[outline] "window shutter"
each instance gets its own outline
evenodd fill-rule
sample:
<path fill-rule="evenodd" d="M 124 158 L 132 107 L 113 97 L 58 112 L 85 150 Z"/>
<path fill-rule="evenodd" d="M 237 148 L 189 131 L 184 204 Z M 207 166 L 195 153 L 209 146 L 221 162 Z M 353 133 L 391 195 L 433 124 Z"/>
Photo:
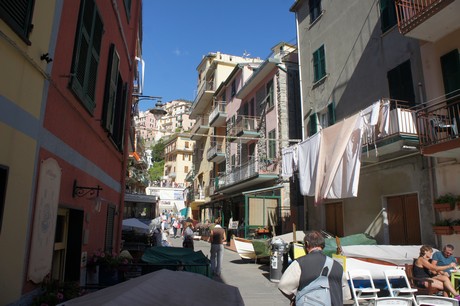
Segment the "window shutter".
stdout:
<path fill-rule="evenodd" d="M 336 103 L 332 102 L 328 105 L 328 126 L 335 124 L 335 104 Z"/>
<path fill-rule="evenodd" d="M 446 98 L 448 99 L 460 93 L 455 91 L 460 89 L 460 61 L 458 49 L 456 49 L 444 55 L 440 58 L 444 85 L 444 89 L 446 94 Z"/>
<path fill-rule="evenodd" d="M 397 23 L 396 16 L 396 11 L 395 7 L 394 0 L 382 0 L 380 1 L 381 23 L 381 27 L 382 33 L 386 32 L 387 31 L 391 28 Z"/>
<path fill-rule="evenodd" d="M 103 120 L 103 124 L 106 129 L 113 135 L 115 109 L 117 94 L 118 79 L 119 69 L 119 57 L 114 44 L 111 44 L 109 52 L 108 65 L 107 69 L 106 84 L 104 100 Z"/>
<path fill-rule="evenodd" d="M 29 46 L 31 42 L 28 40 L 29 34 L 32 28 L 31 22 L 33 13 L 34 0 L 2 0 L 0 3 L 0 18 L 4 20 Z"/>
<path fill-rule="evenodd" d="M 108 252 L 114 252 L 113 243 L 114 234 L 113 236 L 114 228 L 115 209 L 116 208 L 110 205 L 107 210 L 107 220 L 106 224 L 105 241 L 105 251 Z"/>
<path fill-rule="evenodd" d="M 315 134 L 317 131 L 317 117 L 316 113 L 311 115 L 310 116 L 310 122 L 309 120 L 310 126 L 310 131 L 309 135 L 311 136 Z"/>
<path fill-rule="evenodd" d="M 80 12 L 80 17 L 78 30 L 75 47 L 73 63 L 73 75 L 71 81 L 71 88 L 81 100 L 90 113 L 93 113 L 96 105 L 95 101 L 95 97 L 97 77 L 97 73 L 100 56 L 100 52 L 103 30 L 103 26 L 101 18 L 93 0 L 83 0 Z"/>

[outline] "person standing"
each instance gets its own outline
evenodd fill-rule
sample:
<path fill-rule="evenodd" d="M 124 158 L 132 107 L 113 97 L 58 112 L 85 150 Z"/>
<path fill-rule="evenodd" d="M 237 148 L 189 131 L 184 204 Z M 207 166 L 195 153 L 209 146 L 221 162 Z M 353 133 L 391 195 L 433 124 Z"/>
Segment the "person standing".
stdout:
<path fill-rule="evenodd" d="M 292 262 L 284 272 L 278 284 L 278 289 L 288 298 L 292 301 L 301 290 L 322 275 L 328 275 L 328 279 L 330 288 L 329 292 L 331 304 L 327 306 L 343 306 L 343 300 L 342 282 L 343 272 L 343 267 L 337 261 L 333 260 L 331 271 L 324 271 L 329 268 L 325 266 L 326 260 L 326 256 L 322 252 L 325 246 L 325 241 L 323 235 L 318 231 L 313 230 L 305 232 L 304 243 L 304 247 L 307 255 L 301 257 Z"/>
<path fill-rule="evenodd" d="M 211 230 L 210 235 L 211 248 L 210 250 L 211 270 L 215 276 L 221 276 L 221 266 L 223 258 L 223 248 L 224 250 L 223 242 L 226 241 L 226 235 L 225 230 L 221 227 L 220 223 L 222 222 L 220 217 L 215 220 L 215 227 Z"/>
<path fill-rule="evenodd" d="M 185 248 L 191 248 L 193 251 L 194 247 L 194 243 L 193 239 L 194 235 L 193 229 L 193 225 L 191 222 L 187 222 L 185 225 L 183 246 Z"/>
<path fill-rule="evenodd" d="M 439 266 L 447 266 L 451 264 L 451 263 L 455 263 L 455 265 L 457 265 L 457 261 L 455 257 L 453 256 L 454 246 L 450 244 L 446 244 L 443 248 L 442 252 L 440 251 L 435 252 L 432 257 L 432 264 Z M 452 270 L 456 268 L 449 268 L 444 270 L 444 272 L 446 272 L 450 275 Z"/>

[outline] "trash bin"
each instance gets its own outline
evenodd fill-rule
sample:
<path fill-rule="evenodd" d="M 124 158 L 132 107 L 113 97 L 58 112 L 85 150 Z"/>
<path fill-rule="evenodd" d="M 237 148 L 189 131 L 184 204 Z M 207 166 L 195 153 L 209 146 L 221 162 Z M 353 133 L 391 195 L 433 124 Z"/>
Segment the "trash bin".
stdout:
<path fill-rule="evenodd" d="M 287 257 L 288 251 L 288 243 L 284 242 L 283 240 L 278 238 L 274 238 L 271 243 L 270 266 L 270 281 L 275 282 L 279 282 L 280 279 L 288 263 Z"/>

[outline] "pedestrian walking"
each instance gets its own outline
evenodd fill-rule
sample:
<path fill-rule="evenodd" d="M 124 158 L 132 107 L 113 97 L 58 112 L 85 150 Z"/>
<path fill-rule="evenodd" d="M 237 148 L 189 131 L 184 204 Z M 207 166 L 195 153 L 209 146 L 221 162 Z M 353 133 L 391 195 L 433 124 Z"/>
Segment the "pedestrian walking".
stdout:
<path fill-rule="evenodd" d="M 215 220 L 215 227 L 211 230 L 210 235 L 211 248 L 210 251 L 211 270 L 215 276 L 221 276 L 221 268 L 223 257 L 223 252 L 224 248 L 223 244 L 226 239 L 226 235 L 225 230 L 221 227 L 220 223 L 222 222 L 220 217 Z"/>

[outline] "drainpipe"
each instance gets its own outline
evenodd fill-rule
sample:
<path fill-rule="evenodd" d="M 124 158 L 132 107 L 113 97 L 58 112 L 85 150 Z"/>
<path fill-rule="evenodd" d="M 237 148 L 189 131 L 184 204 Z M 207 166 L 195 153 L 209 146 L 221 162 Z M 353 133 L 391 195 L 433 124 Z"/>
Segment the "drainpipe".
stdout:
<path fill-rule="evenodd" d="M 302 77 L 302 67 L 300 59 L 302 58 L 301 55 L 299 45 L 299 26 L 298 15 L 296 11 L 296 18 L 295 16 L 296 22 L 296 28 L 297 42 L 298 56 L 299 76 L 300 91 L 301 111 L 301 123 L 302 141 L 305 140 L 305 127 L 304 120 L 305 122 L 304 113 L 304 102 L 303 98 Z"/>

